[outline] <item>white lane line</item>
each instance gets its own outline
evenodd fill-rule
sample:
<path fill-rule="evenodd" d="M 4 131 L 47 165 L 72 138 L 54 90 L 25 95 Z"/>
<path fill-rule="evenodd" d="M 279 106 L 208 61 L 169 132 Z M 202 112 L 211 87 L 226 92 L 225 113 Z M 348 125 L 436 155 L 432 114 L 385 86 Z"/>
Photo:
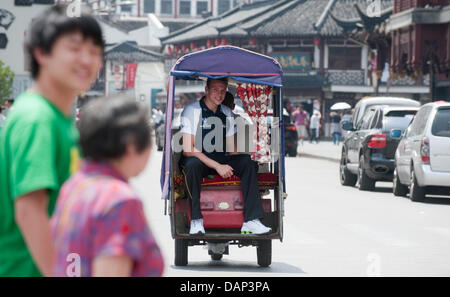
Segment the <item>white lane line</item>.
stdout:
<path fill-rule="evenodd" d="M 391 234 L 385 231 L 381 231 L 374 229 L 374 228 L 359 224 L 346 224 L 342 226 L 350 231 L 351 231 L 359 235 L 387 246 L 408 247 L 417 246 L 416 243 L 406 239 L 399 238 L 397 235 Z"/>
<path fill-rule="evenodd" d="M 431 232 L 436 234 L 442 236 L 449 238 L 450 238 L 450 228 L 440 227 L 435 226 L 431 227 L 425 227 L 424 229 Z"/>

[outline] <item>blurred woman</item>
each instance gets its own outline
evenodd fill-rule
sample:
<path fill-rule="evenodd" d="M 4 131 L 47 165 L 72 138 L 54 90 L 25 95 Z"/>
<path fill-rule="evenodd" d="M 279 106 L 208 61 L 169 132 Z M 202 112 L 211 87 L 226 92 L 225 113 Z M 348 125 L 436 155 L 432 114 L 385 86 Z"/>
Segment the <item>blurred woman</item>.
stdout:
<path fill-rule="evenodd" d="M 52 218 L 52 235 L 57 257 L 54 276 L 162 276 L 164 264 L 160 251 L 148 226 L 144 213 L 142 202 L 130 186 L 127 180 L 138 175 L 144 170 L 151 151 L 151 129 L 148 123 L 148 111 L 140 107 L 136 101 L 119 95 L 118 97 L 97 99 L 89 103 L 84 109 L 80 119 L 80 144 L 85 160 L 80 171 L 73 175 L 62 187 L 55 212 Z"/>

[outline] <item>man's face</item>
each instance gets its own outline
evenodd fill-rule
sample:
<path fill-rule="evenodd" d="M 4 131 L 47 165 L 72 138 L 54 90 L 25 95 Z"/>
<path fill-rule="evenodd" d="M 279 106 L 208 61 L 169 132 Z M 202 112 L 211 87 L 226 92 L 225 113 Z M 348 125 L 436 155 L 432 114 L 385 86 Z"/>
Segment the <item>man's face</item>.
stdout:
<path fill-rule="evenodd" d="M 217 106 L 221 104 L 225 98 L 227 88 L 227 84 L 225 82 L 217 80 L 211 80 L 210 83 L 210 87 L 206 86 L 205 88 L 206 98 Z"/>
<path fill-rule="evenodd" d="M 40 60 L 41 68 L 56 81 L 66 88 L 78 92 L 89 90 L 99 71 L 102 66 L 102 48 L 94 44 L 91 39 L 83 39 L 82 33 L 77 32 L 65 34 L 58 38 L 49 54 L 44 54 Z"/>

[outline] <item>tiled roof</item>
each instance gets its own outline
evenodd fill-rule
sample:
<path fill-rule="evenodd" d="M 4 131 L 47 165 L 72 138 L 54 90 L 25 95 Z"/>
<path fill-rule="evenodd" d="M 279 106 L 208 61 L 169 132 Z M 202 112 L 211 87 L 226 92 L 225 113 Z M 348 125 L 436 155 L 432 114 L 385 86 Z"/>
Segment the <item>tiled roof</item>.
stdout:
<path fill-rule="evenodd" d="M 354 26 L 357 20 L 361 21 L 361 16 L 358 12 L 356 4 L 364 14 L 368 6 L 373 1 L 363 0 L 292 0 L 276 1 L 272 0 L 243 5 L 217 17 L 212 17 L 194 25 L 175 32 L 162 39 L 163 44 L 173 44 L 215 37 L 252 36 L 265 38 L 270 37 L 275 37 L 324 36 L 341 36 L 344 32 L 342 23 L 348 22 L 350 26 Z M 380 0 L 382 12 L 392 9 L 393 0 Z"/>
<path fill-rule="evenodd" d="M 138 46 L 131 42 L 124 42 L 111 46 L 107 47 L 105 54 L 105 59 L 108 60 L 130 62 L 153 62 L 162 60 L 161 54 L 152 51 Z"/>

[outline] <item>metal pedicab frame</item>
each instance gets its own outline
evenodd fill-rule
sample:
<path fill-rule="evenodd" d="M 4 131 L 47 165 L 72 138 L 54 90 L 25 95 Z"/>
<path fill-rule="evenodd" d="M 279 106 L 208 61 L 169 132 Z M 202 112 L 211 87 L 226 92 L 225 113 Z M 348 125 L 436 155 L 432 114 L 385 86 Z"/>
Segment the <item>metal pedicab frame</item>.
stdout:
<path fill-rule="evenodd" d="M 278 62 L 270 57 L 247 50 L 232 46 L 220 46 L 186 55 L 180 58 L 173 67 L 170 73 L 166 109 L 165 132 L 164 152 L 161 169 L 161 179 L 162 197 L 165 201 L 165 214 L 170 213 L 171 232 L 175 242 L 175 265 L 182 266 L 187 265 L 188 251 L 188 246 L 211 244 L 226 246 L 218 253 L 209 251 L 213 260 L 220 260 L 223 254 L 228 254 L 228 244 L 235 244 L 242 246 L 257 246 L 258 265 L 265 267 L 271 265 L 271 239 L 283 240 L 283 233 L 284 199 L 288 196 L 285 192 L 284 135 L 282 87 L 282 69 Z M 279 138 L 278 145 L 279 157 L 272 165 L 274 173 L 278 176 L 277 185 L 273 188 L 274 198 L 273 209 L 268 218 L 264 217 L 263 222 L 272 226 L 272 232 L 264 235 L 258 235 L 223 232 L 210 232 L 208 229 L 206 235 L 190 235 L 186 226 L 187 222 L 175 210 L 176 205 L 173 180 L 172 125 L 174 105 L 175 79 L 195 80 L 201 78 L 220 78 L 227 77 L 238 82 L 265 85 L 273 87 L 273 96 L 272 100 L 273 116 L 280 119 L 271 124 L 278 125 L 278 136 L 272 135 Z"/>

